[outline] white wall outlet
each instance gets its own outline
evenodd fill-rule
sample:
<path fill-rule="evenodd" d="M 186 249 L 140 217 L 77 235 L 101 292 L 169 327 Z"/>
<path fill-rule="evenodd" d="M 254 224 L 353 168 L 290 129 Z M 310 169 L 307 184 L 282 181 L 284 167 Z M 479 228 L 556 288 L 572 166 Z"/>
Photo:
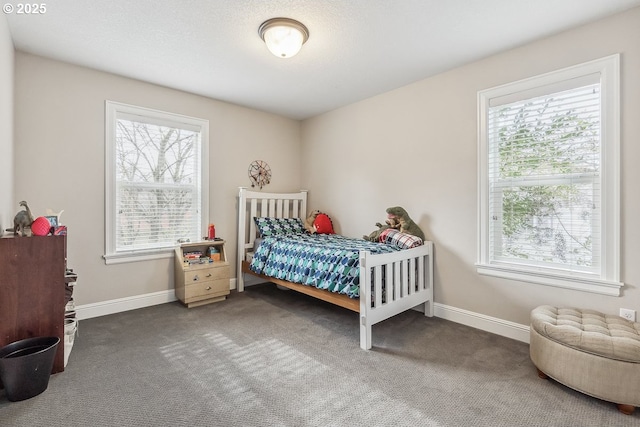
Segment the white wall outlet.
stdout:
<path fill-rule="evenodd" d="M 620 311 L 620 316 L 630 321 L 631 321 L 635 322 L 636 318 L 636 311 L 634 310 L 621 308 Z"/>

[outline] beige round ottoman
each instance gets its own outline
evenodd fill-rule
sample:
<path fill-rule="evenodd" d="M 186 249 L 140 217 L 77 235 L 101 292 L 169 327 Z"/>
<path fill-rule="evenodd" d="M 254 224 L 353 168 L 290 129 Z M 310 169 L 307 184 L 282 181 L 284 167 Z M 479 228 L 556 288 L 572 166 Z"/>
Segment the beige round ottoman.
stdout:
<path fill-rule="evenodd" d="M 632 322 L 618 316 L 608 315 L 596 311 L 573 308 L 559 308 L 551 306 L 539 306 L 531 312 L 530 342 L 530 356 L 541 378 L 551 377 L 560 383 L 588 395 L 607 401 L 616 403 L 620 411 L 626 414 L 632 414 L 636 406 L 640 406 L 640 323 Z"/>

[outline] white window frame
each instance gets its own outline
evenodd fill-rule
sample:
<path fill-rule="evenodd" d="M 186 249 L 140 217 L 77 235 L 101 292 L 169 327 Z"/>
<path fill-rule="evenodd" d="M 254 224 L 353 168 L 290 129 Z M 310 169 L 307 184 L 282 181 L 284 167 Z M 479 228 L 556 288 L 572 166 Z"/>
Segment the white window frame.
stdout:
<path fill-rule="evenodd" d="M 624 285 L 620 280 L 620 178 L 619 174 L 620 152 L 620 89 L 619 70 L 620 54 L 610 56 L 515 82 L 484 90 L 478 92 L 478 225 L 477 272 L 480 274 L 533 283 L 608 295 L 619 296 Z M 490 259 L 489 172 L 488 110 L 492 99 L 514 96 L 521 92 L 534 93 L 537 89 L 559 84 L 574 79 L 581 79 L 594 74 L 600 75 L 601 95 L 601 209 L 601 262 L 599 273 L 561 272 L 549 268 L 526 266 L 521 264 L 498 262 Z"/>
<path fill-rule="evenodd" d="M 201 236 L 205 235 L 205 231 L 208 224 L 209 190 L 209 173 L 208 169 L 209 161 L 208 153 L 209 139 L 209 124 L 208 120 L 115 102 L 107 100 L 105 104 L 105 253 L 103 257 L 106 264 L 115 264 L 173 257 L 174 247 L 130 251 L 126 252 L 116 250 L 116 211 L 116 164 L 115 160 L 116 152 L 115 140 L 118 114 L 137 115 L 161 123 L 183 123 L 189 127 L 200 128 L 201 145 L 200 159 L 201 167 L 201 204 L 200 208 L 201 216 Z"/>

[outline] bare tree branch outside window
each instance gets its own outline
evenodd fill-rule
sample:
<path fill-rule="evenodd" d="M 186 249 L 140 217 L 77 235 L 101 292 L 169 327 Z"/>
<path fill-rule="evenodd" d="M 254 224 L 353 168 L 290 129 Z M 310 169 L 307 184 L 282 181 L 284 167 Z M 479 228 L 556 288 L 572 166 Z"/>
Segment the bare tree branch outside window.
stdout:
<path fill-rule="evenodd" d="M 117 123 L 116 136 L 116 180 L 117 184 L 116 199 L 117 212 L 116 231 L 116 246 L 119 250 L 153 248 L 172 245 L 180 238 L 197 233 L 200 228 L 199 214 L 194 215 L 193 206 L 199 206 L 199 164 L 200 134 L 195 131 L 128 120 L 119 119 Z"/>

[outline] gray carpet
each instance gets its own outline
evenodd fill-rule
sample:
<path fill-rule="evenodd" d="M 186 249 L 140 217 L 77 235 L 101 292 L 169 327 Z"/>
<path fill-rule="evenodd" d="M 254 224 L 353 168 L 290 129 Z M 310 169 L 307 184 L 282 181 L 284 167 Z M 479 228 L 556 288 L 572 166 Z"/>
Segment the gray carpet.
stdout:
<path fill-rule="evenodd" d="M 582 395 L 555 382 L 539 379 L 528 355 L 528 345 L 437 318 L 427 318 L 412 310 L 374 326 L 373 351 L 360 350 L 357 314 L 291 291 L 281 291 L 268 284 L 250 287 L 242 294 L 233 292 L 227 301 L 188 310 L 177 302 L 79 322 L 79 332 L 65 372 L 52 376 L 47 391 L 23 402 L 9 402 L 0 390 L 0 425 L 13 427 L 132 426 L 553 426 L 640 426 L 640 410 L 631 416 L 621 415 L 613 404 Z"/>

